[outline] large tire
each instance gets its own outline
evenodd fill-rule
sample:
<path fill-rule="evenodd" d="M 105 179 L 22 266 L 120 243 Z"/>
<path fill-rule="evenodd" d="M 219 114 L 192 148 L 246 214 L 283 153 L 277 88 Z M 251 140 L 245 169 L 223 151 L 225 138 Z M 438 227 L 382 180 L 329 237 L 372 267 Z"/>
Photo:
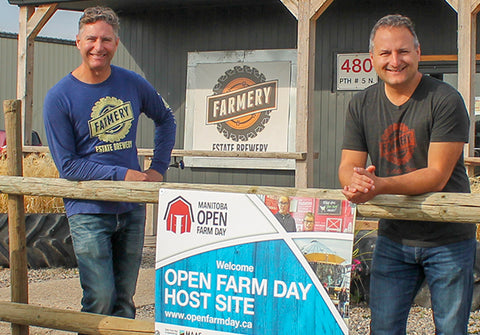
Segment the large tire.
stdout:
<path fill-rule="evenodd" d="M 65 214 L 27 214 L 25 219 L 26 221 L 26 235 L 27 257 L 28 265 L 31 269 L 50 267 L 76 267 L 77 265 L 72 243 L 68 222 Z M 8 218 L 7 214 L 0 214 L 0 266 L 9 267 L 8 224 Z"/>

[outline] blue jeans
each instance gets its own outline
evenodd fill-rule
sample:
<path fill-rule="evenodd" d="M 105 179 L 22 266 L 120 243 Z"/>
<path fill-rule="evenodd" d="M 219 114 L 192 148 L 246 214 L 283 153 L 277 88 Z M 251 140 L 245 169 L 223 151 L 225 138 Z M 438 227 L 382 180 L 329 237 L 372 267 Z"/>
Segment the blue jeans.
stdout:
<path fill-rule="evenodd" d="M 78 264 L 81 285 L 83 290 L 82 311 L 86 312 L 132 318 L 135 318 L 135 308 L 133 300 L 140 266 L 144 242 L 145 208 L 142 204 L 139 208 L 123 214 L 81 214 L 70 216 L 69 222 L 73 244 Z"/>
<path fill-rule="evenodd" d="M 437 247 L 425 248 L 406 246 L 395 242 L 383 236 L 379 236 L 377 240 L 373 258 L 370 287 L 371 329 L 371 334 L 386 334 L 390 335 L 406 333 L 406 327 L 409 310 L 417 293 L 425 277 L 429 286 L 436 330 L 436 334 L 466 334 L 472 300 L 473 286 L 473 273 L 476 250 L 476 240 L 472 239 Z"/>

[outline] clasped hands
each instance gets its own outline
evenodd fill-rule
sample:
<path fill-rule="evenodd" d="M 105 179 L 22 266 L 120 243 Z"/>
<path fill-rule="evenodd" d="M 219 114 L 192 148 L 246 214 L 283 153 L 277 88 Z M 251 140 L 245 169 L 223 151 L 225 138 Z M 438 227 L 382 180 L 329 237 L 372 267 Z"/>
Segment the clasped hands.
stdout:
<path fill-rule="evenodd" d="M 372 199 L 377 194 L 376 189 L 376 182 L 379 178 L 375 174 L 375 166 L 371 165 L 366 168 L 356 167 L 353 168 L 353 174 L 351 178 L 351 182 L 349 185 L 345 185 L 342 192 L 347 199 L 348 200 L 354 203 L 363 203 L 368 201 Z"/>

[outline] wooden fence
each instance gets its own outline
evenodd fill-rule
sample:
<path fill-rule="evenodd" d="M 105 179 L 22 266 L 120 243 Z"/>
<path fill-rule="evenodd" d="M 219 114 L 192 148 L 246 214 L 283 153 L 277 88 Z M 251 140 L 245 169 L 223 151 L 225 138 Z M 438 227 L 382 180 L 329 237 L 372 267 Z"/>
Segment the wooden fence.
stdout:
<path fill-rule="evenodd" d="M 26 178 L 18 176 L 0 176 L 0 192 L 15 196 L 24 195 L 66 197 L 83 199 L 158 203 L 158 193 L 161 188 L 257 194 L 283 195 L 318 198 L 343 199 L 340 190 L 283 188 L 273 187 L 163 183 L 128 182 L 120 181 L 83 181 L 77 182 L 51 178 Z M 480 215 L 480 194 L 432 193 L 419 196 L 405 196 L 389 195 L 377 196 L 374 200 L 357 206 L 358 215 L 366 217 L 427 220 L 478 223 Z M 26 303 L 0 302 L 0 320 L 20 325 L 30 325 L 79 332 L 87 334 L 154 334 L 154 322 L 134 320 L 70 311 L 64 311 L 30 305 Z"/>
<path fill-rule="evenodd" d="M 317 198 L 344 199 L 340 190 L 287 188 L 255 186 L 169 183 L 157 183 L 114 181 L 71 181 L 53 178 L 26 178 L 21 176 L 22 164 L 21 123 L 19 119 L 18 104 L 4 104 L 7 136 L 7 148 L 9 176 L 0 176 L 0 192 L 8 195 L 8 201 L 12 302 L 0 302 L 0 320 L 12 323 L 12 334 L 28 334 L 28 325 L 91 334 L 154 334 L 154 323 L 149 321 L 133 320 L 115 317 L 34 306 L 28 304 L 28 291 L 26 249 L 23 201 L 23 195 L 64 197 L 83 199 L 136 202 L 158 204 L 158 193 L 161 188 L 256 194 L 282 195 Z M 431 193 L 419 196 L 380 195 L 367 203 L 358 205 L 357 210 L 359 216 L 374 218 L 409 219 L 477 223 L 480 216 L 480 194 Z"/>

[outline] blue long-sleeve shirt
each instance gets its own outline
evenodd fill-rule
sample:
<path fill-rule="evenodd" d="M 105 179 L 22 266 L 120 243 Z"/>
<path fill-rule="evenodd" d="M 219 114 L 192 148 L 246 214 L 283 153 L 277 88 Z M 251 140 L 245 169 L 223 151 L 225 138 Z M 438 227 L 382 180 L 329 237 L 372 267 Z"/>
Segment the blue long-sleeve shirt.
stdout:
<path fill-rule="evenodd" d="M 128 169 L 140 171 L 136 145 L 137 127 L 141 112 L 153 120 L 155 125 L 154 146 L 154 154 L 151 165 L 152 169 L 164 174 L 170 162 L 171 151 L 174 145 L 176 128 L 174 116 L 153 87 L 143 78 L 136 73 L 111 65 L 112 71 L 110 77 L 104 82 L 97 84 L 87 84 L 78 80 L 71 73 L 63 78 L 47 93 L 44 103 L 44 120 L 49 148 L 61 177 L 70 180 L 123 180 Z M 134 209 L 138 204 L 119 202 L 95 201 L 64 198 L 67 215 L 81 214 L 119 214 Z"/>

